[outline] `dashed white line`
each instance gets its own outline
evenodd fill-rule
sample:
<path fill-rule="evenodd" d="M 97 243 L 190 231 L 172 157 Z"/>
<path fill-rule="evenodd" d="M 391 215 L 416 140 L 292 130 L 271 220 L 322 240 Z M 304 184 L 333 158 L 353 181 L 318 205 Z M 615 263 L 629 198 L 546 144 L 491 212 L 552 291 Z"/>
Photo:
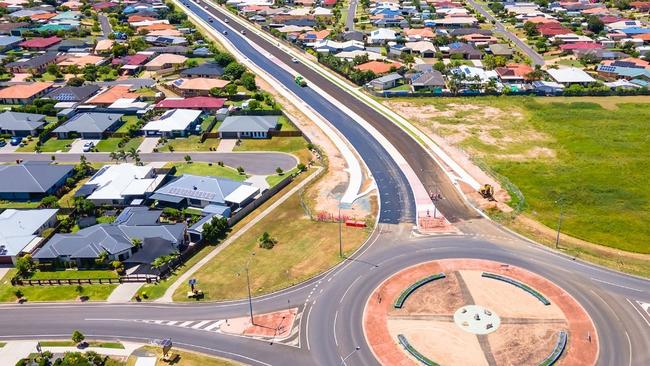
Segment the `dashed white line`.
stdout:
<path fill-rule="evenodd" d="M 643 292 L 644 291 L 636 288 L 621 285 L 609 282 L 595 278 L 591 277 L 592 280 L 613 286 L 627 289 L 639 292 Z"/>
<path fill-rule="evenodd" d="M 195 322 L 196 321 L 187 321 L 182 323 L 178 326 L 182 327 L 186 327 L 191 324 Z"/>
<path fill-rule="evenodd" d="M 647 317 L 643 315 L 643 314 L 630 300 L 626 298 L 626 299 L 630 304 L 644 320 L 646 324 L 650 327 L 650 322 L 647 318 Z"/>
<path fill-rule="evenodd" d="M 200 322 L 196 324 L 191 327 L 193 329 L 198 329 L 204 326 L 212 321 L 213 320 L 206 320 L 204 321 L 200 321 Z"/>
<path fill-rule="evenodd" d="M 625 331 L 625 334 L 628 342 L 629 350 L 629 366 L 633 365 L 632 364 L 632 346 L 631 341 L 629 335 L 627 331 Z"/>
<path fill-rule="evenodd" d="M 333 325 L 333 331 L 335 343 L 335 344 L 338 348 L 338 342 L 336 334 L 336 326 L 338 314 L 338 309 L 335 313 L 335 315 Z"/>

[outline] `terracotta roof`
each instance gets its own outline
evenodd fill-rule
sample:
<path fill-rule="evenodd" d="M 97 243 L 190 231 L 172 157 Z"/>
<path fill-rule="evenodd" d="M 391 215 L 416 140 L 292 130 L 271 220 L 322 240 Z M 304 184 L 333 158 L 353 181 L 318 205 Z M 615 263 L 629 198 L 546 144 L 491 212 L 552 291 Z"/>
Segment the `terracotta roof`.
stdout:
<path fill-rule="evenodd" d="M 58 43 L 61 42 L 62 39 L 56 36 L 44 38 L 42 37 L 34 38 L 21 42 L 20 45 L 21 47 L 30 48 L 46 48 Z"/>
<path fill-rule="evenodd" d="M 112 47 L 115 42 L 113 40 L 107 39 L 103 39 L 98 41 L 95 47 L 95 52 L 102 51 L 106 51 L 111 50 Z"/>
<path fill-rule="evenodd" d="M 150 31 L 163 30 L 171 29 L 175 29 L 177 28 L 173 25 L 164 23 L 158 23 L 149 25 L 146 26 L 142 26 L 137 28 L 137 32 L 139 32 L 142 30 Z"/>
<path fill-rule="evenodd" d="M 97 65 L 104 60 L 104 57 L 97 56 L 93 55 L 83 55 L 85 56 L 75 57 L 75 56 L 67 58 L 59 63 L 60 66 L 70 66 L 75 65 L 81 67 L 88 65 Z"/>
<path fill-rule="evenodd" d="M 635 2 L 630 2 L 630 7 L 640 9 L 650 9 L 650 1 L 633 1 Z"/>
<path fill-rule="evenodd" d="M 148 63 L 147 62 L 146 66 L 163 66 L 167 64 L 180 64 L 184 63 L 187 59 L 187 57 L 181 55 L 169 54 L 160 54 Z"/>
<path fill-rule="evenodd" d="M 212 108 L 214 109 L 223 107 L 226 100 L 225 98 L 205 97 L 192 97 L 190 98 L 168 98 L 161 101 L 156 104 L 155 108 L 176 109 L 180 108 L 191 109 L 195 109 Z"/>
<path fill-rule="evenodd" d="M 50 82 L 34 82 L 27 84 L 23 84 L 13 85 L 6 88 L 0 90 L 0 99 L 10 98 L 17 99 L 26 99 L 32 97 L 37 94 L 50 88 L 53 84 Z"/>
<path fill-rule="evenodd" d="M 380 61 L 370 61 L 366 63 L 358 65 L 354 68 L 361 71 L 371 71 L 378 75 L 390 72 L 392 67 L 398 68 L 402 66 L 402 64 L 397 62 L 393 63 L 388 63 Z"/>
<path fill-rule="evenodd" d="M 124 98 L 132 99 L 140 96 L 136 93 L 130 92 L 129 90 L 131 86 L 129 85 L 116 85 L 101 93 L 86 101 L 87 104 L 112 104 L 119 99 Z"/>
<path fill-rule="evenodd" d="M 650 33 L 643 33 L 645 34 L 641 34 L 633 35 L 632 38 L 640 39 L 644 41 L 650 41 Z"/>
<path fill-rule="evenodd" d="M 54 13 L 42 13 L 38 14 L 35 14 L 30 17 L 31 20 L 48 20 L 56 16 L 58 14 Z"/>
<path fill-rule="evenodd" d="M 191 79 L 178 79 L 172 82 L 172 85 L 179 89 L 186 90 L 201 90 L 208 91 L 213 88 L 223 88 L 231 82 L 225 80 L 209 78 L 193 78 Z"/>
<path fill-rule="evenodd" d="M 131 15 L 133 16 L 129 16 L 127 20 L 129 23 L 147 21 L 155 21 L 156 19 L 157 18 L 147 16 L 135 15 Z"/>
<path fill-rule="evenodd" d="M 530 66 L 525 64 L 508 64 L 504 67 L 498 67 L 494 69 L 500 77 L 505 78 L 509 76 L 515 76 L 527 79 L 527 75 L 535 70 Z"/>
<path fill-rule="evenodd" d="M 405 35 L 410 36 L 418 36 L 430 38 L 433 38 L 434 36 L 432 29 L 427 27 L 428 28 L 422 28 L 416 29 L 410 28 L 404 29 L 404 31 Z"/>
<path fill-rule="evenodd" d="M 302 34 L 298 37 L 298 39 L 303 40 L 320 40 L 324 39 L 330 35 L 330 31 L 326 29 L 319 31 L 312 31 L 306 32 Z"/>

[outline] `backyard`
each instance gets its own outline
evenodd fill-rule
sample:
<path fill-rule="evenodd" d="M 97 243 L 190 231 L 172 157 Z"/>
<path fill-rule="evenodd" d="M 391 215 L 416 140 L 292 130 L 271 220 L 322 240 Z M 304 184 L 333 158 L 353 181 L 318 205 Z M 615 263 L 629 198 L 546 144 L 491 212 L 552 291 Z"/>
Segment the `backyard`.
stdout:
<path fill-rule="evenodd" d="M 189 174 L 204 176 L 213 176 L 231 179 L 237 181 L 242 181 L 247 178 L 247 174 L 240 174 L 236 169 L 226 166 L 221 166 L 217 164 L 197 162 L 191 163 L 169 163 L 164 167 L 169 168 L 175 165 L 176 169 L 176 175 Z"/>
<path fill-rule="evenodd" d="M 470 99 L 450 98 L 390 99 L 383 102 L 429 133 L 445 137 L 446 141 L 466 151 L 479 166 L 492 171 L 502 182 L 509 180 L 516 189 L 510 189 L 511 196 L 516 197 L 515 190 L 521 190 L 524 200 L 520 206 L 524 215 L 538 221 L 551 228 L 557 227 L 561 206 L 564 211 L 562 232 L 574 237 L 613 248 L 638 253 L 650 253 L 647 239 L 650 234 L 650 212 L 648 205 L 650 194 L 644 183 L 650 180 L 650 158 L 649 151 L 650 118 L 649 97 L 619 97 L 551 98 L 516 97 L 487 97 Z M 497 215 L 507 223 L 514 218 L 507 215 Z M 516 208 L 520 199 L 514 199 L 509 203 Z"/>
<path fill-rule="evenodd" d="M 301 162 L 306 163 L 311 156 L 311 155 L 307 149 L 307 141 L 302 137 L 274 137 L 267 139 L 242 139 L 240 144 L 233 149 L 235 151 L 274 151 L 290 153 L 297 156 Z"/>
<path fill-rule="evenodd" d="M 144 137 L 138 137 L 132 138 L 125 144 L 121 147 L 118 146 L 122 139 L 115 137 L 100 140 L 96 145 L 96 149 L 100 152 L 112 152 L 120 150 L 128 151 L 132 148 L 137 149 L 143 141 Z"/>
<path fill-rule="evenodd" d="M 212 148 L 216 149 L 218 147 L 220 139 L 207 139 L 203 142 L 201 142 L 201 136 L 195 135 L 190 136 L 181 138 L 181 137 L 170 139 L 162 146 L 158 146 L 158 150 L 161 152 L 165 152 L 170 151 L 169 149 L 170 145 L 174 151 L 182 152 L 185 151 L 208 151 Z"/>
<path fill-rule="evenodd" d="M 0 302 L 15 302 L 17 298 L 15 291 L 20 290 L 23 296 L 31 302 L 38 301 L 72 301 L 76 299 L 80 296 L 87 296 L 90 301 L 99 301 L 106 300 L 110 294 L 118 285 L 67 285 L 43 286 L 12 286 L 10 281 L 16 271 L 12 269 L 0 280 Z M 59 272 L 42 272 L 49 274 L 54 273 L 64 275 Z"/>

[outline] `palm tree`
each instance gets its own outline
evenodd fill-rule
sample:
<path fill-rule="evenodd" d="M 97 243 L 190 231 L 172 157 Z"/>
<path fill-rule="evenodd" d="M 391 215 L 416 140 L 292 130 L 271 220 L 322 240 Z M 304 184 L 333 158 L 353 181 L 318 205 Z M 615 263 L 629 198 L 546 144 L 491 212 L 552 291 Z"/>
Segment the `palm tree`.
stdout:
<path fill-rule="evenodd" d="M 117 152 L 113 151 L 114 152 L 110 152 L 109 156 L 112 161 L 113 159 L 116 163 L 117 164 L 121 158 Z"/>
<path fill-rule="evenodd" d="M 130 148 L 126 154 L 127 154 L 127 156 L 136 162 L 136 165 L 139 165 L 140 158 L 139 155 L 139 150 L 135 149 L 137 148 L 131 147 L 133 148 Z"/>
<path fill-rule="evenodd" d="M 117 153 L 118 158 L 120 158 L 117 160 L 123 160 L 125 163 L 127 160 L 127 155 L 124 150 L 119 150 Z"/>

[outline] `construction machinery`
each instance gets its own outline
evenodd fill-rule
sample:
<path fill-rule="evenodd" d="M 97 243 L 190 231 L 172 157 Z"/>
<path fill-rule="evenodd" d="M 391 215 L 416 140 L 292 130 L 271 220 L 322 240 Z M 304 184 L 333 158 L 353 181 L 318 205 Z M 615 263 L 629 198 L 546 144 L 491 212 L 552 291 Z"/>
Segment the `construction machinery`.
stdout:
<path fill-rule="evenodd" d="M 494 191 L 493 187 L 489 184 L 484 184 L 478 191 L 481 196 L 486 199 L 490 201 L 495 201 L 494 196 L 493 198 Z"/>

